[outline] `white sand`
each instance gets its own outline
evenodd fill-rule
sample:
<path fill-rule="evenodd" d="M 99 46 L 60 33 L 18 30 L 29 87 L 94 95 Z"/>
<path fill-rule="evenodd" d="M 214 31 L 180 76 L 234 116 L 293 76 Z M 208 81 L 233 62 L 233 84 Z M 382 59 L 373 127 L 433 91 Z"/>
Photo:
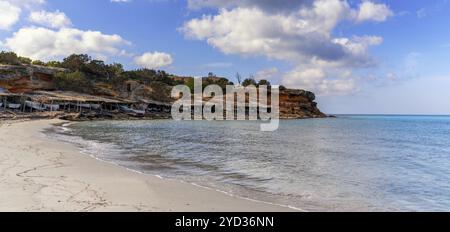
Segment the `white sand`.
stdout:
<path fill-rule="evenodd" d="M 233 197 L 217 192 L 174 180 L 165 180 L 132 172 L 120 167 L 96 160 L 88 156 L 81 154 L 75 146 L 50 139 L 43 134 L 42 130 L 51 126 L 51 124 L 61 122 L 57 120 L 45 120 L 14 123 L 1 122 L 0 131 L 0 211 L 190 211 L 290 211 L 290 209 Z"/>

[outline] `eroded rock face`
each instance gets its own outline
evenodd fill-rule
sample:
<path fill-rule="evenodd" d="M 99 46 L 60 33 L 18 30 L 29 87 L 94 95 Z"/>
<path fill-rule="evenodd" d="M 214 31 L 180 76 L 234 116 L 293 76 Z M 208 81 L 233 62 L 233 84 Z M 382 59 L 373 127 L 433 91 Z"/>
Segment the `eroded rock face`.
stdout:
<path fill-rule="evenodd" d="M 133 101 L 146 100 L 153 100 L 163 102 L 172 102 L 173 100 L 170 95 L 172 88 L 173 87 L 166 84 L 158 82 L 153 82 L 145 85 L 138 82 L 130 80 L 131 81 L 126 81 L 123 85 L 115 87 L 119 98 L 129 99 Z"/>
<path fill-rule="evenodd" d="M 55 88 L 52 81 L 53 76 L 56 72 L 61 71 L 61 69 L 41 67 L 39 66 L 24 66 L 4 65 L 0 65 L 0 87 L 9 92 L 14 93 L 25 93 L 37 90 L 51 90 Z"/>
<path fill-rule="evenodd" d="M 280 91 L 280 117 L 286 119 L 312 118 L 322 118 L 327 116 L 319 110 L 316 102 L 314 102 L 315 98 L 315 94 L 311 92 L 303 90 L 285 89 Z"/>
<path fill-rule="evenodd" d="M 14 93 L 27 93 L 40 90 L 54 90 L 53 75 L 58 72 L 65 71 L 64 69 L 50 68 L 38 66 L 20 66 L 0 65 L 0 91 Z M 98 82 L 94 90 L 94 95 L 113 97 L 117 99 L 125 99 L 135 101 L 146 99 L 169 103 L 173 101 L 170 96 L 171 86 L 157 82 L 143 85 L 135 81 L 128 81 L 122 86 L 112 86 L 108 83 Z M 284 119 L 317 118 L 327 117 L 319 110 L 315 101 L 315 97 L 314 93 L 305 90 L 285 89 L 280 90 L 280 117 Z"/>

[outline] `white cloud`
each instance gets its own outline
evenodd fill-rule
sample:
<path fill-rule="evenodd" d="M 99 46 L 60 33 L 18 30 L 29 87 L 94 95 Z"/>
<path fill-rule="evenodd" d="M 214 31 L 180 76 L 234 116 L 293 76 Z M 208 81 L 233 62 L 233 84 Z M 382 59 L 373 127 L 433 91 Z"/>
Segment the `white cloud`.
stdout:
<path fill-rule="evenodd" d="M 152 69 L 156 69 L 170 65 L 173 63 L 173 59 L 171 55 L 166 53 L 160 52 L 147 52 L 140 56 L 135 57 L 134 62 L 138 65 L 144 68 Z"/>
<path fill-rule="evenodd" d="M 198 9 L 207 7 L 208 8 L 221 8 L 244 7 L 250 8 L 257 7 L 264 10 L 271 11 L 291 11 L 297 9 L 301 6 L 310 5 L 314 0 L 188 0 L 188 8 L 193 9 Z"/>
<path fill-rule="evenodd" d="M 15 6 L 8 2 L 4 1 L 0 1 L 0 30 L 6 30 L 10 29 L 13 25 L 17 23 L 20 17 L 21 11 L 20 7 Z"/>
<path fill-rule="evenodd" d="M 331 1 L 317 0 L 252 0 L 188 0 L 188 8 L 192 9 L 209 8 L 224 8 L 229 9 L 238 7 L 243 8 L 255 8 L 255 7 L 268 12 L 294 12 L 300 10 L 307 10 L 313 6 L 318 6 L 316 13 L 330 15 L 334 13 L 336 15 L 343 13 L 342 9 L 345 8 L 345 14 L 357 21 L 385 21 L 388 17 L 393 16 L 393 13 L 387 5 L 375 3 L 369 0 L 362 0 L 362 1 L 358 9 L 351 10 L 346 0 L 333 0 Z"/>
<path fill-rule="evenodd" d="M 46 3 L 46 0 L 4 0 L 11 3 L 12 4 L 21 8 L 27 8 L 29 9 L 34 8 L 38 6 L 42 5 Z"/>
<path fill-rule="evenodd" d="M 186 23 L 181 29 L 188 37 L 201 40 L 205 40 L 212 46 L 227 54 L 254 55 L 262 55 L 270 58 L 274 58 L 286 60 L 316 57 L 327 60 L 343 56 L 345 51 L 338 45 L 330 40 L 328 32 L 324 31 L 326 22 L 321 20 L 314 21 L 302 19 L 292 16 L 277 15 L 268 14 L 263 11 L 256 8 L 249 9 L 245 8 L 237 8 L 233 10 L 221 10 L 219 15 L 213 16 L 205 16 L 200 19 L 194 19 Z"/>
<path fill-rule="evenodd" d="M 316 92 L 320 95 L 327 95 L 346 94 L 351 93 L 357 91 L 357 88 L 355 80 L 346 76 L 348 74 L 344 72 L 340 77 L 333 78 L 329 78 L 330 74 L 326 73 L 323 69 L 315 67 L 303 69 L 299 67 L 285 74 L 282 81 L 283 85 L 295 88 L 311 90 Z"/>
<path fill-rule="evenodd" d="M 209 63 L 202 65 L 204 68 L 228 68 L 232 66 L 233 66 L 233 64 L 229 62 L 211 62 L 213 63 Z"/>
<path fill-rule="evenodd" d="M 394 15 L 393 13 L 387 5 L 383 4 L 378 4 L 368 1 L 364 1 L 359 5 L 359 10 L 356 15 L 356 21 L 361 22 L 369 20 L 381 22 Z"/>
<path fill-rule="evenodd" d="M 300 67 L 322 71 L 326 76 L 314 75 L 318 81 L 304 80 L 319 86 L 323 90 L 333 89 L 331 85 L 336 85 L 336 89 L 344 91 L 352 89 L 354 83 L 350 81 L 334 80 L 328 77 L 328 70 L 345 69 L 345 72 L 349 72 L 348 68 L 359 68 L 371 66 L 376 63 L 370 56 L 368 51 L 370 47 L 381 43 L 383 38 L 375 36 L 354 36 L 350 38 L 333 38 L 333 31 L 340 22 L 347 21 L 361 23 L 365 21 L 383 21 L 393 14 L 387 5 L 374 3 L 369 1 L 363 1 L 358 8 L 352 8 L 346 0 L 297 1 L 296 7 L 283 7 L 283 1 L 266 1 L 246 0 L 239 2 L 232 0 L 216 0 L 210 1 L 190 0 L 191 6 L 213 6 L 228 7 L 220 9 L 218 15 L 207 15 L 187 21 L 180 30 L 186 37 L 204 41 L 226 54 L 237 54 L 245 56 L 264 56 L 268 58 L 283 60 Z M 282 12 L 267 10 L 267 5 L 278 5 Z M 295 79 L 309 79 L 304 75 L 291 75 Z M 305 85 L 313 89 L 313 85 Z M 298 73 L 294 69 L 293 73 Z"/>
<path fill-rule="evenodd" d="M 349 6 L 346 1 L 332 0 L 320 0 L 315 2 L 312 8 L 305 8 L 294 14 L 271 14 L 257 8 L 236 8 L 232 10 L 223 9 L 215 16 L 208 15 L 201 18 L 191 20 L 185 23 L 181 30 L 187 37 L 206 41 L 212 46 L 227 54 L 254 55 L 261 55 L 273 58 L 285 60 L 316 59 L 328 61 L 337 61 L 345 59 L 353 55 L 352 50 L 336 42 L 332 37 L 332 31 L 339 22 L 347 18 L 350 13 Z M 359 41 L 355 40 L 353 46 L 354 48 Z M 368 48 L 361 44 L 360 48 Z M 365 45 L 368 41 L 362 41 Z M 361 51 L 357 54 L 361 56 Z"/>
<path fill-rule="evenodd" d="M 25 10 L 30 10 L 40 6 L 47 2 L 44 0 L 0 0 L 0 30 L 8 30 L 20 20 L 21 13 Z"/>
<path fill-rule="evenodd" d="M 21 55 L 29 57 L 33 59 L 47 60 L 60 58 L 75 53 L 87 53 L 93 55 L 94 57 L 105 58 L 111 55 L 120 55 L 122 51 L 121 51 L 120 47 L 130 43 L 118 35 L 105 35 L 98 31 L 84 31 L 72 28 L 64 28 L 57 30 L 52 30 L 47 28 L 35 27 L 27 27 L 21 29 L 13 34 L 10 38 L 6 39 L 4 46 Z"/>
<path fill-rule="evenodd" d="M 316 88 L 325 78 L 326 76 L 325 72 L 321 69 L 317 68 L 312 68 L 301 70 L 303 69 L 298 68 L 285 74 L 282 84 L 289 86 L 292 86 L 297 88 L 312 89 Z"/>
<path fill-rule="evenodd" d="M 351 39 L 347 38 L 337 38 L 332 40 L 337 44 L 340 44 L 347 52 L 347 54 L 351 54 L 351 56 L 347 57 L 348 59 L 345 64 L 348 66 L 350 63 L 354 66 L 361 67 L 370 66 L 374 64 L 374 60 L 367 56 L 369 47 L 381 44 L 383 42 L 383 38 L 378 36 L 355 36 Z"/>
<path fill-rule="evenodd" d="M 275 67 L 271 67 L 273 68 L 264 69 L 257 72 L 254 76 L 257 81 L 261 80 L 276 81 L 278 78 L 279 70 Z"/>
<path fill-rule="evenodd" d="M 42 5 L 46 4 L 46 0 L 0 0 L 0 18 L 0 30 L 2 21 L 8 14 L 2 12 L 7 6 L 12 9 L 18 9 L 17 17 L 14 17 L 16 22 L 20 19 L 20 12 L 26 11 L 30 13 L 28 18 L 28 22 L 37 26 L 27 26 L 23 27 L 4 40 L 0 42 L 1 48 L 5 50 L 10 50 L 24 56 L 45 61 L 62 58 L 75 53 L 82 53 L 89 54 L 98 59 L 107 59 L 111 56 L 117 56 L 128 55 L 122 47 L 131 44 L 119 35 L 111 34 L 104 34 L 99 31 L 83 30 L 72 28 L 72 23 L 65 13 L 58 11 L 50 12 L 42 9 Z M 7 13 L 12 14 L 13 10 L 6 10 Z"/>
<path fill-rule="evenodd" d="M 335 80 L 323 80 L 321 84 L 319 86 L 319 90 L 318 90 L 321 95 L 339 95 L 343 94 L 343 95 L 357 92 L 359 90 L 355 82 L 355 80 L 351 79 L 337 79 Z"/>
<path fill-rule="evenodd" d="M 71 20 L 67 17 L 65 13 L 58 11 L 53 12 L 43 11 L 35 11 L 37 12 L 32 12 L 29 17 L 29 21 L 36 24 L 52 28 L 56 28 L 70 27 L 72 24 Z"/>

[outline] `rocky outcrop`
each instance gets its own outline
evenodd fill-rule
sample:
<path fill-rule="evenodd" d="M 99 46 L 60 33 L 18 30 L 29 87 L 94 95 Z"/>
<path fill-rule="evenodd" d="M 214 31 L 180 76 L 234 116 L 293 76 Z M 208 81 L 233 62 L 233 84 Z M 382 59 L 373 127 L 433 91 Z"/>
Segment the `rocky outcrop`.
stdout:
<path fill-rule="evenodd" d="M 63 72 L 67 70 L 63 69 L 30 65 L 4 65 L 0 64 L 0 92 L 19 93 L 29 93 L 35 91 L 51 91 L 55 89 L 53 81 L 53 76 L 58 72 Z M 173 101 L 170 96 L 172 86 L 161 82 L 156 81 L 145 84 L 135 80 L 128 80 L 121 85 L 115 86 L 105 82 L 95 82 L 92 95 L 110 97 L 115 99 L 119 99 L 138 102 L 142 101 L 144 102 L 148 100 L 161 102 L 167 104 Z M 320 111 L 315 101 L 315 97 L 314 93 L 304 90 L 286 89 L 280 90 L 280 117 L 284 119 L 319 118 L 326 117 L 326 115 Z M 179 78 L 176 81 L 180 82 L 187 78 L 177 77 L 167 77 L 170 78 Z M 214 81 L 220 81 L 227 85 L 224 78 L 219 78 Z"/>
<path fill-rule="evenodd" d="M 284 89 L 280 91 L 280 117 L 284 119 L 290 119 L 313 118 L 322 118 L 327 116 L 320 111 L 315 100 L 315 94 L 311 92 L 303 90 L 288 89 Z"/>
<path fill-rule="evenodd" d="M 0 87 L 9 92 L 14 93 L 24 93 L 33 91 L 38 90 L 50 90 L 54 89 L 54 85 L 52 81 L 54 74 L 61 71 L 65 71 L 64 69 L 47 67 L 31 65 L 6 65 L 0 64 Z"/>
<path fill-rule="evenodd" d="M 144 100 L 151 100 L 163 102 L 171 102 L 174 100 L 170 96 L 171 91 L 173 87 L 160 82 L 151 82 L 147 84 L 142 84 L 137 81 L 131 80 L 127 80 L 123 85 L 114 87 L 117 91 L 118 97 L 135 101 Z"/>

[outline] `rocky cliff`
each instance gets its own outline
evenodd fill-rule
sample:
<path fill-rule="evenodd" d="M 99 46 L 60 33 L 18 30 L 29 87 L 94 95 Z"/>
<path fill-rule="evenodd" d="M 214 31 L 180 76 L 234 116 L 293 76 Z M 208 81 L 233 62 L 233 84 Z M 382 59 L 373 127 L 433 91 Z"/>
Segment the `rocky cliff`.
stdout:
<path fill-rule="evenodd" d="M 17 66 L 11 65 L 0 65 L 0 92 L 19 93 L 31 93 L 35 91 L 50 91 L 57 90 L 53 81 L 54 75 L 58 72 L 65 72 L 65 69 L 30 65 Z M 163 102 L 168 103 L 172 101 L 170 94 L 171 86 L 160 82 L 150 82 L 144 84 L 136 80 L 128 80 L 118 85 L 105 82 L 94 82 L 94 88 L 89 94 L 118 99 L 129 100 L 133 101 L 146 100 Z M 308 91 L 282 88 L 280 92 L 280 117 L 286 119 L 315 118 L 325 117 L 327 116 L 318 109 L 314 93 Z M 171 76 L 167 78 L 174 78 L 174 81 L 180 82 L 183 78 Z"/>
<path fill-rule="evenodd" d="M 4 65 L 0 64 L 0 88 L 7 91 L 11 93 L 24 93 L 31 92 L 37 90 L 50 90 L 54 89 L 53 78 L 54 74 L 60 71 L 64 71 L 64 69 L 45 67 L 29 65 L 29 66 L 8 65 Z"/>
<path fill-rule="evenodd" d="M 287 119 L 312 118 L 317 118 L 326 117 L 326 115 L 320 111 L 315 100 L 315 94 L 311 92 L 303 90 L 289 89 L 284 89 L 280 91 L 280 117 Z"/>

